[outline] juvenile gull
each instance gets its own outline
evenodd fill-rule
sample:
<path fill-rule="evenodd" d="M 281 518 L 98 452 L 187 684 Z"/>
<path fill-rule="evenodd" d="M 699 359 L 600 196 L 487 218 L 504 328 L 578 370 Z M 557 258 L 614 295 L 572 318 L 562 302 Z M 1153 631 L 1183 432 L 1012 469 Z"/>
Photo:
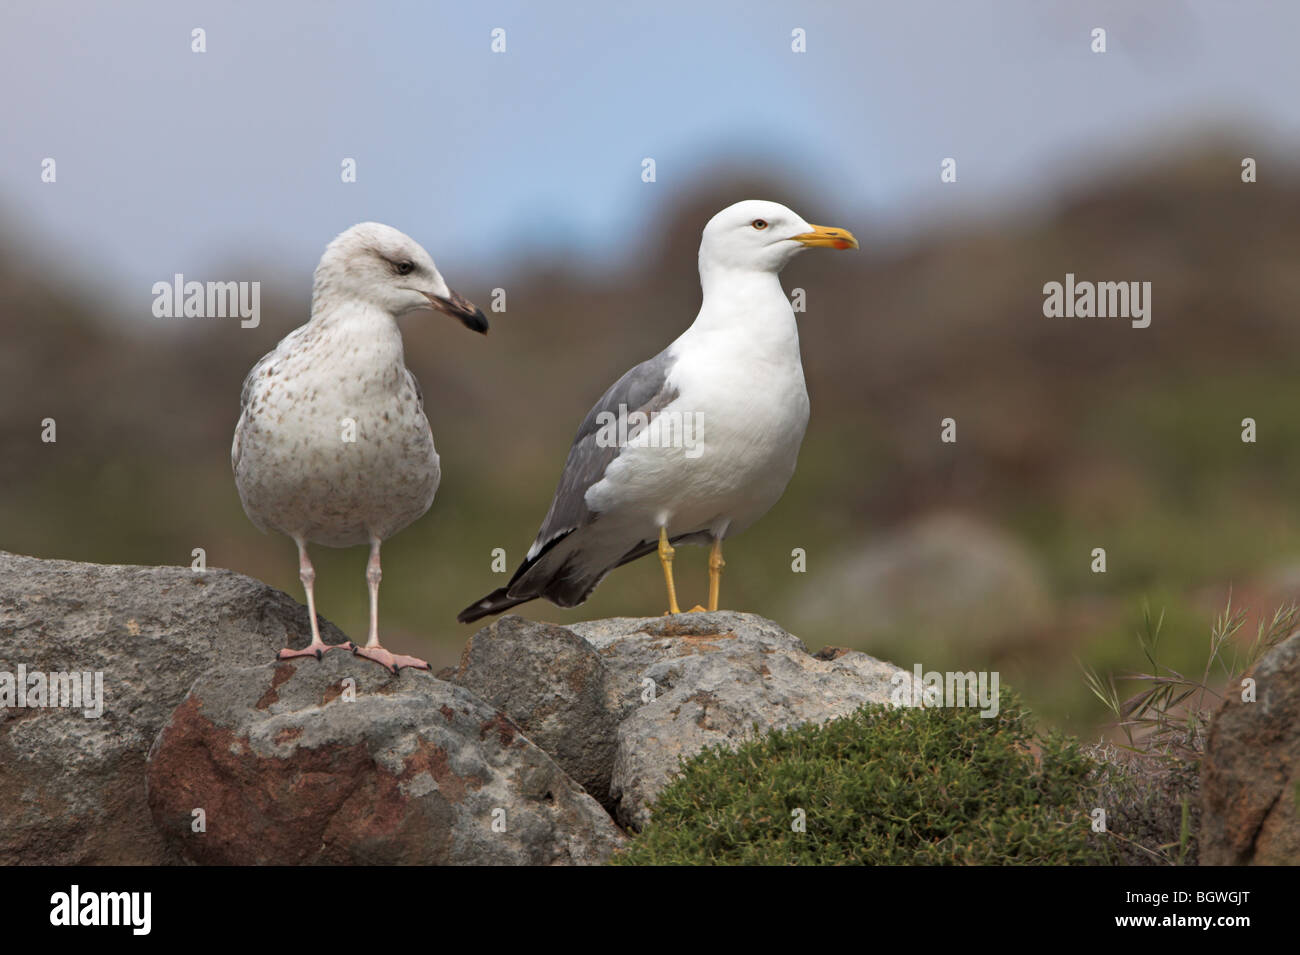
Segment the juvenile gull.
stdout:
<path fill-rule="evenodd" d="M 508 584 L 470 605 L 457 618 L 467 623 L 542 596 L 563 608 L 581 604 L 610 570 L 657 550 L 663 570 L 670 614 L 679 612 L 672 569 L 675 543 L 713 543 L 709 559 L 709 608 L 718 609 L 723 540 L 750 525 L 774 505 L 792 477 L 809 414 L 794 311 L 781 286 L 778 272 L 805 248 L 857 249 L 858 242 L 848 230 L 811 225 L 781 204 L 748 199 L 716 214 L 704 229 L 698 256 L 703 302 L 694 323 L 661 354 L 632 368 L 605 393 L 583 422 L 572 445 L 552 505 L 530 549 Z"/>
<path fill-rule="evenodd" d="M 425 249 L 393 227 L 364 222 L 340 234 L 327 247 L 315 271 L 310 320 L 289 334 L 253 367 L 242 384 L 242 412 L 234 434 L 232 461 L 238 491 L 247 515 L 261 530 L 278 530 L 296 542 L 312 628 L 312 645 L 302 650 L 280 650 L 277 659 L 321 655 L 332 648 L 321 640 L 314 601 L 314 570 L 308 556 L 308 542 L 337 548 L 370 544 L 367 578 L 370 597 L 369 639 L 363 648 L 349 642 L 338 645 L 397 672 L 403 667 L 430 668 L 426 661 L 386 651 L 377 636 L 381 544 L 429 510 L 439 483 L 440 468 L 419 385 L 405 365 L 398 317 L 415 310 L 434 309 L 454 316 L 474 331 L 486 333 L 488 321 L 480 310 L 450 290 Z"/>

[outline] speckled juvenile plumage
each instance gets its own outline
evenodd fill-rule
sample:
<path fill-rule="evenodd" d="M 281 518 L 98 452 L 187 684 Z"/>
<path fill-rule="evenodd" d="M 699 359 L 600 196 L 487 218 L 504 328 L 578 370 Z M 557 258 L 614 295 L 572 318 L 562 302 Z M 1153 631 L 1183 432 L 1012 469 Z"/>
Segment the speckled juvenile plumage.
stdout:
<path fill-rule="evenodd" d="M 425 513 L 432 503 L 440 478 L 440 462 L 415 378 L 404 366 L 401 336 L 393 317 L 376 309 L 347 305 L 312 316 L 312 321 L 293 332 L 253 368 L 244 387 L 243 411 L 236 430 L 232 456 L 236 481 L 246 512 L 257 526 L 332 547 L 348 547 L 389 538 Z"/>
<path fill-rule="evenodd" d="M 370 543 L 371 630 L 365 650 L 352 649 L 393 668 L 427 664 L 409 657 L 394 657 L 378 646 L 377 601 L 380 544 L 424 514 L 432 504 L 440 479 L 440 464 L 417 381 L 405 366 L 398 316 L 410 311 L 433 308 L 451 314 L 476 331 L 487 331 L 483 313 L 448 288 L 426 251 L 400 231 L 374 223 L 363 223 L 343 233 L 328 246 L 315 273 L 311 319 L 286 337 L 253 367 L 244 382 L 231 459 L 244 511 L 260 529 L 281 531 L 296 542 L 313 626 L 313 644 L 307 651 L 281 651 L 280 658 L 324 652 L 316 621 L 313 589 L 314 573 L 305 549 L 310 542 L 338 548 Z"/>

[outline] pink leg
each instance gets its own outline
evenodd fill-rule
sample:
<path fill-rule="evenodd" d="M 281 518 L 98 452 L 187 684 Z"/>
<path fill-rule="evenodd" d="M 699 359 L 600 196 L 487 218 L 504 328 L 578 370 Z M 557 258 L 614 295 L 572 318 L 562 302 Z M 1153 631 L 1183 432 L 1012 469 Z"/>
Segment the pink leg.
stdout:
<path fill-rule="evenodd" d="M 285 660 L 313 655 L 319 661 L 325 652 L 337 647 L 324 644 L 321 638 L 314 600 L 314 588 L 315 572 L 308 556 L 305 540 L 295 538 L 299 553 L 300 567 L 300 577 L 306 593 L 312 636 L 311 645 L 301 650 L 282 649 L 277 654 L 277 660 Z"/>
<path fill-rule="evenodd" d="M 370 596 L 370 626 L 367 644 L 362 649 L 352 645 L 352 653 L 377 663 L 396 674 L 404 667 L 427 670 L 432 668 L 426 661 L 412 656 L 393 654 L 380 646 L 378 632 L 378 595 L 379 585 L 382 575 L 380 560 L 380 552 L 381 540 L 372 537 L 370 558 L 367 567 L 367 578 Z"/>

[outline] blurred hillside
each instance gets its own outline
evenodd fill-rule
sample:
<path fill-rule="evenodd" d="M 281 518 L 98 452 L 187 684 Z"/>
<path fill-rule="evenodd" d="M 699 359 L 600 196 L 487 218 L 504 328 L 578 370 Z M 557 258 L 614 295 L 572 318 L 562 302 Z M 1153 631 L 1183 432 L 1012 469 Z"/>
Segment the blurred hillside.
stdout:
<path fill-rule="evenodd" d="M 799 321 L 813 414 L 795 481 L 771 515 L 728 545 L 722 604 L 775 617 L 811 645 L 853 645 L 906 666 L 996 668 L 1045 714 L 1080 729 L 1099 720 L 1072 657 L 1106 668 L 1137 663 L 1133 634 L 1144 600 L 1169 612 L 1171 664 L 1194 667 L 1231 586 L 1235 603 L 1267 614 L 1292 591 L 1300 548 L 1293 475 L 1300 474 L 1300 430 L 1293 356 L 1300 353 L 1300 176 L 1261 156 L 1261 183 L 1240 183 L 1241 147 L 1174 151 L 1184 160 L 1136 169 L 1082 188 L 1052 212 L 942 227 L 903 245 L 873 231 L 868 209 L 812 207 L 789 189 L 720 172 L 690 200 L 636 229 L 645 245 L 636 270 L 600 277 L 566 266 L 562 251 L 513 275 L 449 276 L 452 286 L 487 310 L 494 286 L 507 289 L 508 307 L 483 340 L 440 315 L 405 318 L 407 361 L 420 379 L 443 464 L 443 484 L 431 513 L 386 546 L 381 616 L 393 646 L 452 661 L 471 629 L 454 623 L 455 611 L 503 581 L 490 570 L 492 548 L 504 547 L 513 570 L 543 517 L 577 422 L 612 379 L 680 334 L 699 307 L 695 255 L 702 224 L 726 203 L 753 196 L 785 201 L 811 221 L 850 227 L 864 240 L 860 254 L 805 254 L 785 272 L 784 286 L 807 290 L 808 311 Z M 242 378 L 252 363 L 308 314 L 310 275 L 263 274 L 237 259 L 198 278 L 262 280 L 262 324 L 243 330 L 236 319 L 154 319 L 147 288 L 132 302 L 100 302 L 94 288 L 69 287 L 11 223 L 0 254 L 0 550 L 107 563 L 184 564 L 202 546 L 210 564 L 250 573 L 301 598 L 291 542 L 259 534 L 242 513 L 230 472 L 229 449 Z M 1032 585 L 973 592 L 960 614 L 882 624 L 880 588 L 857 590 L 856 568 L 890 563 L 889 543 L 940 511 L 1004 535 Z M 1146 330 L 1117 319 L 1045 319 L 1041 286 L 1070 272 L 1082 280 L 1152 282 L 1154 319 Z M 660 570 L 645 560 L 614 573 L 586 606 L 567 612 L 538 602 L 519 609 L 527 616 L 558 621 L 663 612 Z M 316 550 L 320 611 L 354 636 L 365 631 L 364 553 Z M 690 549 L 677 559 L 684 604 L 704 598 L 705 551 Z M 961 573 L 961 556 L 940 576 L 908 579 L 918 605 L 940 602 Z M 438 223 L 396 223 L 439 257 Z M 1091 548 L 1107 548 L 1108 573 L 1090 573 Z M 958 420 L 957 444 L 938 441 L 943 417 Z M 1259 443 L 1242 444 L 1240 421 L 1257 419 Z M 792 548 L 808 551 L 808 573 L 791 573 Z M 57 420 L 57 444 L 40 442 L 42 418 Z M 986 601 L 976 634 L 968 608 Z"/>

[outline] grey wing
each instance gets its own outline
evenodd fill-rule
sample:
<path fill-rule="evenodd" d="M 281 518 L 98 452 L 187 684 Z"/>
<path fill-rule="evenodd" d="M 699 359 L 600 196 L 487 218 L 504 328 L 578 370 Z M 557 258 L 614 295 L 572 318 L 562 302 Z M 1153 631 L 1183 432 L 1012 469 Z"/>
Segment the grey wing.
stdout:
<path fill-rule="evenodd" d="M 613 442 L 597 442 L 606 414 L 617 416 L 638 411 L 648 414 L 661 410 L 677 397 L 676 390 L 667 383 L 668 372 L 673 363 L 670 347 L 658 355 L 633 367 L 609 388 L 584 419 L 573 442 L 555 495 L 548 513 L 528 554 L 527 564 L 552 543 L 590 522 L 594 515 L 587 506 L 585 498 L 587 490 L 602 479 L 609 465 L 622 450 Z"/>

